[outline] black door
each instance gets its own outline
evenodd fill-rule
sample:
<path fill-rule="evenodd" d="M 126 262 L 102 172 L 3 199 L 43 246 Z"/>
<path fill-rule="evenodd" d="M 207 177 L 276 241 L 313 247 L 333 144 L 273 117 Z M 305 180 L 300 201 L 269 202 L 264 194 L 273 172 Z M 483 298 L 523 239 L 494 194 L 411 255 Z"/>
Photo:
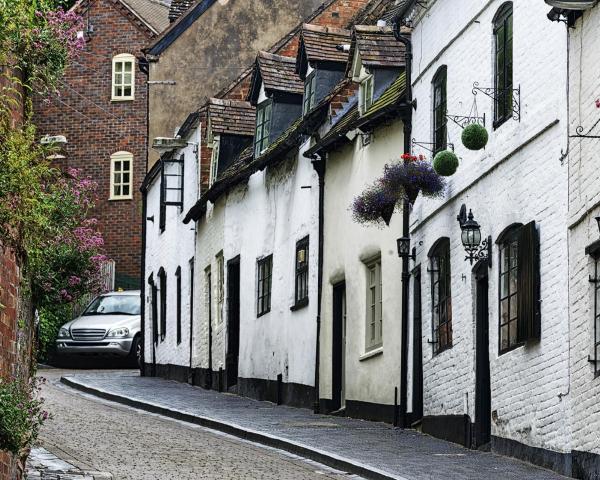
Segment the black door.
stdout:
<path fill-rule="evenodd" d="M 344 363 L 345 349 L 345 281 L 337 284 L 333 287 L 332 346 L 332 410 L 339 410 L 345 404 L 344 393 L 344 388 L 345 378 L 344 371 L 345 367 Z"/>
<path fill-rule="evenodd" d="M 229 261 L 227 266 L 227 343 L 226 364 L 227 388 L 237 385 L 238 373 L 239 351 L 240 309 L 240 260 L 237 256 L 235 259 Z"/>
<path fill-rule="evenodd" d="M 421 270 L 419 265 L 413 272 L 414 279 L 413 296 L 413 374 L 412 397 L 412 423 L 420 421 L 423 416 L 423 374 L 422 351 L 422 320 L 421 289 Z"/>
<path fill-rule="evenodd" d="M 476 378 L 475 401 L 475 434 L 474 443 L 476 448 L 489 443 L 491 434 L 491 396 L 489 350 L 489 321 L 488 298 L 488 269 L 487 262 L 482 262 L 482 264 L 476 271 Z"/>

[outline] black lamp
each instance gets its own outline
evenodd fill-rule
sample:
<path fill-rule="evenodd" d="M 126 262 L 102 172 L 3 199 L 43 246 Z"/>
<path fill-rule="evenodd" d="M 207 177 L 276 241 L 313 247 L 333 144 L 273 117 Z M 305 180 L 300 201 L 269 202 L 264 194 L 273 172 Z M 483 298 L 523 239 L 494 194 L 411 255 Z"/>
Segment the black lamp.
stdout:
<path fill-rule="evenodd" d="M 486 260 L 491 269 L 491 236 L 486 239 L 482 243 L 482 238 L 480 226 L 474 219 L 471 209 L 468 215 L 466 213 L 466 206 L 463 204 L 457 219 L 460 225 L 461 231 L 461 240 L 467 255 L 464 260 L 469 260 L 472 265 L 474 260 Z"/>
<path fill-rule="evenodd" d="M 416 258 L 416 253 L 413 248 L 413 252 L 411 254 L 410 247 L 410 237 L 402 237 L 397 239 L 397 244 L 398 254 L 400 258 L 409 258 L 414 261 Z"/>

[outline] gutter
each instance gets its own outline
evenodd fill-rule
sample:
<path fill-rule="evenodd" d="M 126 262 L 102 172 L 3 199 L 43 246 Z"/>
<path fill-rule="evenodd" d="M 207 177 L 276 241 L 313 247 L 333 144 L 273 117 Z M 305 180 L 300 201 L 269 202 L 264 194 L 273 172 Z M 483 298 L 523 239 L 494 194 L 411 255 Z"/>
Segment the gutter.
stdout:
<path fill-rule="evenodd" d="M 400 428 L 410 427 L 407 416 L 408 382 L 408 358 L 409 302 L 410 284 L 409 257 L 405 255 L 402 260 L 401 293 L 401 338 L 400 393 Z M 395 38 L 405 46 L 405 66 L 406 78 L 405 101 L 409 104 L 413 103 L 411 82 L 412 74 L 412 44 L 410 36 L 401 34 L 400 16 L 395 19 L 393 29 Z M 410 153 L 411 147 L 412 119 L 412 112 L 409 110 L 403 119 L 404 125 L 404 153 Z M 409 221 L 410 217 L 410 209 L 409 202 L 405 200 L 402 212 L 402 237 L 409 238 L 410 233 Z"/>

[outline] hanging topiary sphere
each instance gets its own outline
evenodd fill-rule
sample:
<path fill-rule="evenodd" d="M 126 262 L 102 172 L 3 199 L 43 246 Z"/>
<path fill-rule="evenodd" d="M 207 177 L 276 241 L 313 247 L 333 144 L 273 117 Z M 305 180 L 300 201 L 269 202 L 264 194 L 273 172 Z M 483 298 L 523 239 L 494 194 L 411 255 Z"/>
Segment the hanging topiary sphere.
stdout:
<path fill-rule="evenodd" d="M 435 155 L 433 162 L 433 167 L 436 172 L 442 176 L 449 176 L 453 175 L 456 171 L 458 167 L 459 163 L 458 158 L 452 151 L 448 150 L 442 150 Z"/>
<path fill-rule="evenodd" d="M 477 123 L 473 123 L 466 126 L 463 130 L 461 138 L 463 144 L 467 149 L 472 150 L 479 150 L 484 149 L 488 141 L 488 133 L 486 129 L 481 125 Z"/>

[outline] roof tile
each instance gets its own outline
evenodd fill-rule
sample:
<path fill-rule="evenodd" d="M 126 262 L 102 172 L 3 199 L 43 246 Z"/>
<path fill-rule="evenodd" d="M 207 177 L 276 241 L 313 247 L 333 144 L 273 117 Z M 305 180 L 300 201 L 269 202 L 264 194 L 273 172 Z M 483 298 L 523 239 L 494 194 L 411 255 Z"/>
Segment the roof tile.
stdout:
<path fill-rule="evenodd" d="M 359 25 L 361 26 L 355 26 L 354 33 L 355 48 L 357 48 L 360 54 L 362 62 L 365 66 L 388 67 L 405 67 L 405 46 L 395 38 L 391 27 L 384 27 Z"/>
<path fill-rule="evenodd" d="M 304 24 L 302 30 L 301 37 L 301 41 L 309 61 L 328 61 L 346 63 L 348 59 L 348 53 L 338 49 L 337 46 L 341 44 L 350 44 L 352 32 L 348 30 L 336 28 Z"/>
<path fill-rule="evenodd" d="M 255 128 L 255 120 L 256 110 L 249 102 L 223 99 L 211 98 L 208 104 L 209 115 L 212 132 L 215 134 L 226 134 L 246 136 L 253 136 Z"/>
<path fill-rule="evenodd" d="M 296 62 L 295 58 L 281 56 L 265 52 L 259 52 L 257 59 L 257 63 L 264 86 L 265 90 L 273 90 L 302 95 L 304 90 L 304 85 L 301 79 L 296 73 Z"/>

